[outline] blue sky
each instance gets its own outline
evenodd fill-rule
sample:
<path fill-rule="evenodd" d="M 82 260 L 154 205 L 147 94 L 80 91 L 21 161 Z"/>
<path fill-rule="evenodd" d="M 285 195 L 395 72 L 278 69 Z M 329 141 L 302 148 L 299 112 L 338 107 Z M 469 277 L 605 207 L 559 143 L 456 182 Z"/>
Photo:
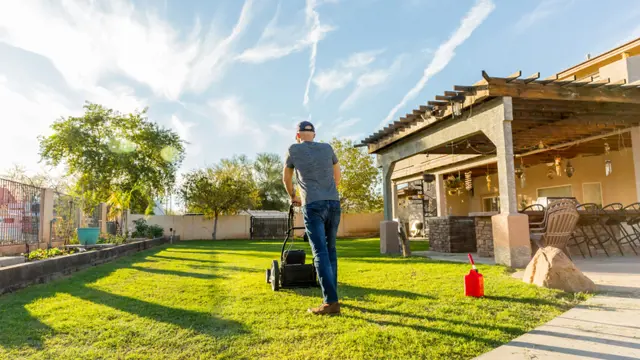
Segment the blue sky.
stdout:
<path fill-rule="evenodd" d="M 124 112 L 149 106 L 149 118 L 178 132 L 189 143 L 183 172 L 239 153 L 252 157 L 259 152 L 283 153 L 294 137 L 294 124 L 303 119 L 311 119 L 318 128 L 318 139 L 327 140 L 334 136 L 359 140 L 457 84 L 473 84 L 481 78 L 481 69 L 499 77 L 521 70 L 527 75 L 540 71 L 544 77 L 584 60 L 587 53 L 597 54 L 640 35 L 640 2 L 633 0 L 541 0 L 537 1 L 485 0 L 252 0 L 184 1 L 179 0 L 45 1 L 0 0 L 0 110 L 1 114 L 0 171 L 19 163 L 31 171 L 39 170 L 37 136 L 48 134 L 48 127 L 57 117 L 80 114 L 84 100 L 94 101 Z"/>

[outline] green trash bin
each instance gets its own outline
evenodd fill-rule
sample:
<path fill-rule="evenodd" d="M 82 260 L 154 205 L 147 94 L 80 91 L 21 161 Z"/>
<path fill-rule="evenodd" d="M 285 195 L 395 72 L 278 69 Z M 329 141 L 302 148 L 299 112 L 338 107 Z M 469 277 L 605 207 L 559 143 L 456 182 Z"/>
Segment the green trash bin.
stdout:
<path fill-rule="evenodd" d="M 100 232 L 100 228 L 78 228 L 77 231 L 78 236 L 78 240 L 81 245 L 93 245 L 97 244 Z"/>

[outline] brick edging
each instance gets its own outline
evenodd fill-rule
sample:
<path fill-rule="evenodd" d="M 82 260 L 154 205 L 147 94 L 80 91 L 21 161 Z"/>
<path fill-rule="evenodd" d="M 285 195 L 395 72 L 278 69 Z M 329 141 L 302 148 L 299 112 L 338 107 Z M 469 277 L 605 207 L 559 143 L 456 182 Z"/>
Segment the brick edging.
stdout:
<path fill-rule="evenodd" d="M 139 241 L 112 247 L 112 248 L 91 251 L 62 256 L 0 268 L 0 295 L 6 293 L 27 287 L 32 284 L 45 283 L 50 281 L 73 273 L 89 267 L 112 261 L 118 258 L 142 251 L 157 246 L 170 242 L 168 236 L 154 239 Z"/>

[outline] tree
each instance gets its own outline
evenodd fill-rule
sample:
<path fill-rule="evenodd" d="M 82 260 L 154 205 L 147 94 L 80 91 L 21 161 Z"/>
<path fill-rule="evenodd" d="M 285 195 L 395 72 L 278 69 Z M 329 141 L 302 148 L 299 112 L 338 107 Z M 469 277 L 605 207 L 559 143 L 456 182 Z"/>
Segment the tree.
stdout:
<path fill-rule="evenodd" d="M 253 166 L 260 197 L 262 201 L 260 209 L 265 210 L 276 210 L 283 211 L 287 209 L 288 205 L 288 198 L 285 187 L 282 182 L 282 176 L 283 162 L 278 154 L 270 153 L 261 153 L 256 156 Z"/>
<path fill-rule="evenodd" d="M 46 171 L 42 171 L 32 175 L 28 175 L 25 166 L 15 164 L 14 166 L 0 175 L 0 177 L 17 182 L 18 182 L 36 187 L 53 189 L 58 192 L 69 192 L 72 186 L 70 185 L 72 180 L 71 178 L 55 177 Z"/>
<path fill-rule="evenodd" d="M 185 175 L 180 193 L 188 212 L 201 213 L 208 219 L 214 219 L 214 225 L 212 239 L 216 240 L 218 219 L 219 215 L 231 215 L 236 214 L 240 211 L 250 209 L 259 204 L 259 193 L 254 181 L 247 173 L 248 170 L 240 157 L 229 160 L 224 160 L 216 167 L 195 170 Z"/>
<path fill-rule="evenodd" d="M 118 204 L 128 203 L 132 211 L 149 213 L 153 206 L 153 199 L 163 194 L 174 185 L 176 172 L 184 158 L 184 145 L 177 133 L 162 127 L 146 118 L 147 109 L 128 114 L 122 114 L 97 104 L 87 103 L 84 107 L 85 111 L 84 116 L 61 118 L 52 125 L 53 134 L 47 137 L 39 137 L 41 158 L 48 164 L 54 166 L 64 163 L 67 167 L 67 175 L 74 175 L 78 178 L 75 187 L 76 193 L 83 196 L 85 210 L 90 209 L 102 201 L 119 198 Z"/>
<path fill-rule="evenodd" d="M 341 181 L 338 188 L 341 198 L 341 205 L 344 212 L 377 212 L 382 211 L 383 201 L 379 188 L 381 181 L 381 175 L 379 169 L 375 166 L 373 157 L 361 148 L 356 148 L 351 140 L 341 140 L 334 138 L 330 143 L 339 160 L 341 168 Z"/>

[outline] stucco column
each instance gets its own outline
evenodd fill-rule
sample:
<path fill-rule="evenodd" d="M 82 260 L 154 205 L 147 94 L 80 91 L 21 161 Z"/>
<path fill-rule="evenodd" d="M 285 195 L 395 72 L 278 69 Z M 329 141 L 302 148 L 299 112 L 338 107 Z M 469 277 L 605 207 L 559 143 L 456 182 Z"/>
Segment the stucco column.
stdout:
<path fill-rule="evenodd" d="M 384 220 L 393 220 L 395 195 L 396 192 L 393 185 L 393 181 L 391 179 L 394 167 L 394 163 L 386 163 L 382 165 L 383 177 L 383 189 L 384 211 Z"/>
<path fill-rule="evenodd" d="M 494 245 L 494 254 L 496 263 L 515 268 L 525 268 L 531 258 L 531 251 L 528 221 L 528 215 L 518 214 L 517 205 L 516 186 L 514 168 L 513 142 L 511 124 L 513 120 L 512 101 L 511 97 L 503 97 L 501 106 L 503 111 L 497 112 L 498 116 L 491 120 L 493 125 L 491 133 L 486 134 L 493 142 L 496 147 L 500 198 L 500 214 L 492 216 L 492 225 Z"/>
<path fill-rule="evenodd" d="M 635 180 L 636 195 L 636 199 L 640 202 L 640 127 L 636 127 L 631 130 L 632 148 L 634 168 Z"/>
<path fill-rule="evenodd" d="M 391 189 L 392 197 L 391 195 L 392 203 L 392 219 L 396 219 L 398 216 L 398 201 L 397 188 L 397 184 L 393 181 L 391 181 Z"/>
<path fill-rule="evenodd" d="M 444 174 L 435 174 L 435 180 L 436 202 L 437 216 L 441 217 L 442 216 L 448 216 L 447 204 L 446 189 L 444 183 Z"/>
<path fill-rule="evenodd" d="M 398 223 L 393 220 L 395 204 L 397 198 L 396 191 L 393 181 L 391 179 L 394 167 L 394 163 L 390 163 L 382 162 L 383 178 L 384 219 L 380 224 L 380 250 L 382 254 L 392 254 L 399 253 L 400 251 L 398 232 Z"/>
<path fill-rule="evenodd" d="M 51 234 L 51 222 L 54 217 L 54 193 L 52 189 L 42 189 L 40 197 L 40 221 L 39 242 L 42 243 L 48 244 Z"/>

